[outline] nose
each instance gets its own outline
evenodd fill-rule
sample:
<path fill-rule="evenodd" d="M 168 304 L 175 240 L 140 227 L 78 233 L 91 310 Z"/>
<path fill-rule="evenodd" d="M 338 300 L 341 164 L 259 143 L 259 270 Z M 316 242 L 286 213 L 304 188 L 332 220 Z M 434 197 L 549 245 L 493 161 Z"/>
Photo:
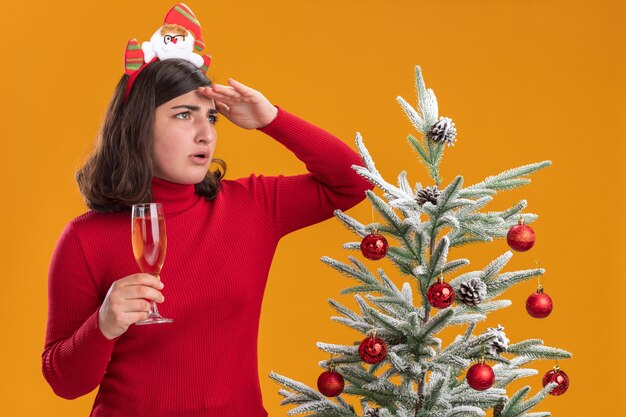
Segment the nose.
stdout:
<path fill-rule="evenodd" d="M 214 124 L 210 123 L 207 119 L 197 121 L 199 125 L 196 133 L 195 142 L 203 144 L 209 144 L 217 139 L 217 133 Z"/>

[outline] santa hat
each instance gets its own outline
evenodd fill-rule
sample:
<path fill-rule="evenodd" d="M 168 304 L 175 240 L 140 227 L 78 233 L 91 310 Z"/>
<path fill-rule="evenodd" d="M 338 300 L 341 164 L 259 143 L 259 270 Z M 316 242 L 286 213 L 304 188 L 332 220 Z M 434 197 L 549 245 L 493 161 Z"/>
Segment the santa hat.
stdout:
<path fill-rule="evenodd" d="M 182 3 L 178 3 L 168 12 L 164 20 L 164 24 L 177 24 L 184 27 L 190 31 L 191 31 L 195 39 L 194 48 L 198 52 L 203 50 L 205 46 L 202 36 L 200 23 L 194 14 L 189 8 L 189 7 Z"/>

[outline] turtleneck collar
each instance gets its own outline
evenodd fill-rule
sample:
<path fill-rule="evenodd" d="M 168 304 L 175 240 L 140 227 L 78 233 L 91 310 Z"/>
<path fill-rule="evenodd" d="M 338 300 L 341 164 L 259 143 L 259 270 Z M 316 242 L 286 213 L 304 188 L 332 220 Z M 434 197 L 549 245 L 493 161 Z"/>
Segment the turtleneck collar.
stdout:
<path fill-rule="evenodd" d="M 151 183 L 153 201 L 156 202 L 161 203 L 165 214 L 175 214 L 186 210 L 198 201 L 201 197 L 195 194 L 195 186 L 192 184 L 181 184 L 175 183 L 155 177 L 153 177 Z"/>

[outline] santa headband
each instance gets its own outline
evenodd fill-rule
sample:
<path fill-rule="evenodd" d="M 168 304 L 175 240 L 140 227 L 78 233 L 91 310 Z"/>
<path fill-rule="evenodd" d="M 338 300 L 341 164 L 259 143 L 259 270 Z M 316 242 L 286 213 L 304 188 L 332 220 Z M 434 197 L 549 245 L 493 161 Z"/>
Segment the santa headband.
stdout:
<path fill-rule="evenodd" d="M 199 55 L 193 51 L 201 52 L 205 46 L 202 37 L 200 24 L 192 11 L 183 2 L 172 7 L 165 17 L 163 25 L 157 29 L 149 40 L 141 44 L 134 38 L 129 40 L 126 47 L 125 56 L 125 73 L 129 75 L 125 91 L 124 102 L 126 103 L 133 84 L 137 76 L 146 66 L 155 61 L 177 58 L 189 61 L 206 73 L 211 62 L 211 57 L 205 54 Z"/>

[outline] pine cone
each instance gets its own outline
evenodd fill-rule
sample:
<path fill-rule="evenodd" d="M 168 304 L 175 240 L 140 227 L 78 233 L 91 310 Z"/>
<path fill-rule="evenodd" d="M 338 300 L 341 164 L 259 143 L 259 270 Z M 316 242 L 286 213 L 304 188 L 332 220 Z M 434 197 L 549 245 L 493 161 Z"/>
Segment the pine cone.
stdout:
<path fill-rule="evenodd" d="M 439 197 L 440 193 L 437 186 L 428 186 L 418 192 L 416 198 L 417 202 L 421 207 L 427 201 L 432 203 L 433 205 L 437 205 L 438 195 Z"/>
<path fill-rule="evenodd" d="M 456 130 L 455 125 L 450 118 L 444 117 L 440 117 L 437 122 L 432 125 L 427 134 L 427 138 L 437 143 L 441 142 L 449 146 L 453 146 L 456 141 L 456 137 L 457 133 Z"/>
<path fill-rule="evenodd" d="M 364 417 L 380 417 L 380 411 L 379 413 L 380 408 L 370 408 L 368 407 L 364 414 Z"/>
<path fill-rule="evenodd" d="M 489 355 L 495 356 L 505 351 L 508 347 L 509 340 L 504 332 L 504 327 L 498 325 L 498 328 L 488 328 L 487 333 L 495 334 L 495 340 L 488 345 Z"/>
<path fill-rule="evenodd" d="M 465 304 L 471 306 L 476 306 L 482 302 L 486 298 L 487 294 L 487 287 L 485 283 L 478 278 L 472 278 L 462 283 L 460 287 L 459 294 L 459 299 Z"/>

